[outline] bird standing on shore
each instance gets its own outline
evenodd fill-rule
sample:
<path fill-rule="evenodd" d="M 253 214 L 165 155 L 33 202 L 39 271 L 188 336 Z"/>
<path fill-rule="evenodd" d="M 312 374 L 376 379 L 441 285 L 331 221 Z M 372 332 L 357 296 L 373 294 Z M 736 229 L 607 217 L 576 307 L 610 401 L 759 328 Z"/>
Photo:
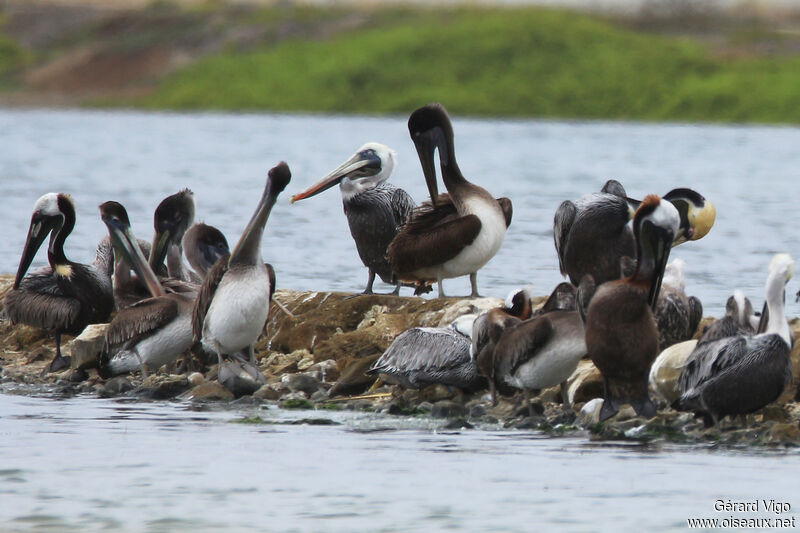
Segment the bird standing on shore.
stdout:
<path fill-rule="evenodd" d="M 439 298 L 445 296 L 442 284 L 442 279 L 470 275 L 471 297 L 478 297 L 477 272 L 500 250 L 512 214 L 511 201 L 506 198 L 496 199 L 483 188 L 466 180 L 456 161 L 452 126 L 446 110 L 439 104 L 430 104 L 413 111 L 408 122 L 409 132 L 417 150 L 431 199 L 417 207 L 409 220 L 388 247 L 387 256 L 397 280 L 418 284 L 417 293 L 425 290 L 429 283 L 437 282 Z M 433 154 L 438 149 L 443 182 L 449 194 L 439 195 Z"/>
<path fill-rule="evenodd" d="M 632 276 L 600 285 L 591 301 L 587 312 L 585 330 L 586 347 L 590 357 L 603 376 L 604 390 L 604 401 L 600 414 L 601 421 L 615 415 L 622 403 L 629 403 L 639 415 L 649 418 L 655 414 L 655 408 L 648 394 L 648 377 L 650 368 L 658 353 L 659 334 L 653 311 L 658 295 L 663 274 L 675 234 L 679 228 L 680 220 L 677 209 L 670 203 L 653 194 L 645 198 L 635 213 L 633 227 L 637 264 L 636 269 Z"/>
<path fill-rule="evenodd" d="M 270 301 L 275 288 L 275 271 L 261 260 L 261 240 L 267 220 L 278 196 L 290 181 L 291 173 L 287 164 L 282 162 L 270 170 L 263 194 L 252 217 L 230 256 L 221 258 L 208 273 L 201 288 L 194 308 L 192 321 L 194 341 L 202 343 L 203 348 L 217 355 L 219 364 L 219 381 L 236 395 L 251 393 L 267 381 L 255 365 L 253 345 L 262 332 L 267 319 Z"/>
<path fill-rule="evenodd" d="M 386 257 L 387 248 L 407 220 L 415 206 L 413 199 L 403 190 L 387 182 L 396 163 L 396 152 L 385 145 L 371 142 L 363 145 L 345 162 L 302 192 L 292 196 L 291 203 L 313 196 L 339 184 L 345 215 L 361 261 L 368 268 L 369 278 L 363 294 L 371 294 L 376 273 L 385 283 L 392 283 L 391 267 Z M 393 294 L 398 295 L 401 283 L 397 283 Z"/>
<path fill-rule="evenodd" d="M 111 277 L 113 258 L 108 246 L 99 246 L 97 256 L 93 264 L 89 265 L 72 262 L 64 254 L 64 244 L 75 225 L 75 208 L 70 196 L 63 193 L 48 193 L 39 198 L 35 203 L 26 240 L 13 286 L 4 297 L 5 312 L 13 324 L 21 323 L 42 329 L 55 334 L 56 354 L 48 368 L 51 373 L 69 366 L 70 359 L 61 355 L 61 334 L 78 335 L 88 324 L 105 322 L 115 307 Z M 49 233 L 50 237 L 48 249 L 49 267 L 45 267 L 25 275 L 35 256 Z"/>

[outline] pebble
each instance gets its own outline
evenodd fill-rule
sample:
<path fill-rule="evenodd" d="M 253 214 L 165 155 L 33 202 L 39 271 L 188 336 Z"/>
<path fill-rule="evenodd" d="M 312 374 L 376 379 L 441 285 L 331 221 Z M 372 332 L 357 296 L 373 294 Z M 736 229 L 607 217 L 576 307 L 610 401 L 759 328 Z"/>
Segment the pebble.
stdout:
<path fill-rule="evenodd" d="M 197 372 L 193 372 L 188 375 L 187 379 L 190 384 L 194 387 L 202 384 L 205 380 L 203 374 Z"/>
<path fill-rule="evenodd" d="M 321 388 L 321 383 L 314 377 L 305 373 L 291 374 L 286 382 L 286 384 L 291 392 L 302 392 L 309 396 L 311 396 Z"/>
<path fill-rule="evenodd" d="M 134 387 L 130 380 L 127 377 L 121 376 L 112 378 L 106 382 L 103 388 L 100 392 L 100 396 L 105 397 L 111 397 L 120 395 L 132 390 Z"/>
<path fill-rule="evenodd" d="M 197 401 L 209 401 L 214 400 L 229 401 L 234 399 L 234 395 L 221 384 L 217 381 L 207 381 L 185 392 L 179 396 L 179 398 Z"/>

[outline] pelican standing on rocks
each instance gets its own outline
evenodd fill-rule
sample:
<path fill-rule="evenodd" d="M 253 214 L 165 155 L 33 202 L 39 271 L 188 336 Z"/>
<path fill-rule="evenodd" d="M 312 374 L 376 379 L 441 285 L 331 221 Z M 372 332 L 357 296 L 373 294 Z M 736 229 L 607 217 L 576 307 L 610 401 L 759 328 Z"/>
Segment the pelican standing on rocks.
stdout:
<path fill-rule="evenodd" d="M 430 202 L 418 207 L 389 246 L 387 255 L 396 279 L 418 284 L 417 294 L 433 281 L 438 283 L 438 297 L 444 297 L 442 279 L 470 275 L 471 297 L 478 297 L 477 273 L 501 248 L 512 213 L 511 202 L 506 198 L 496 199 L 483 188 L 466 180 L 459 169 L 455 155 L 452 126 L 446 110 L 439 104 L 429 104 L 413 112 L 408 121 L 409 131 L 418 153 L 430 196 Z M 438 149 L 443 182 L 449 194 L 439 196 L 433 153 Z"/>
<path fill-rule="evenodd" d="M 274 271 L 261 260 L 261 240 L 267 220 L 278 196 L 290 181 L 291 173 L 287 164 L 282 162 L 270 170 L 263 194 L 254 213 L 229 258 L 221 258 L 208 273 L 200 290 L 193 313 L 193 331 L 195 342 L 201 341 L 204 349 L 217 354 L 219 365 L 219 381 L 236 395 L 251 393 L 267 381 L 255 364 L 253 345 L 262 332 L 267 319 L 270 301 L 275 288 Z"/>
<path fill-rule="evenodd" d="M 62 334 L 78 335 L 88 324 L 105 322 L 114 308 L 113 288 L 110 275 L 113 268 L 113 259 L 108 246 L 99 246 L 97 256 L 92 266 L 73 262 L 64 255 L 64 244 L 75 225 L 75 209 L 71 196 L 61 193 L 48 193 L 38 199 L 35 203 L 25 244 L 13 287 L 9 290 L 4 299 L 5 312 L 13 324 L 21 323 L 55 333 L 56 353 L 48 368 L 52 372 L 69 366 L 70 360 L 61 354 L 60 343 Z M 37 252 L 49 233 L 50 237 L 48 249 L 48 266 L 25 275 Z"/>
<path fill-rule="evenodd" d="M 622 403 L 629 402 L 637 414 L 649 418 L 655 415 L 655 408 L 648 394 L 648 376 L 651 365 L 658 355 L 659 334 L 653 313 L 671 246 L 680 223 L 678 211 L 671 203 L 651 194 L 645 198 L 635 213 L 633 227 L 637 253 L 637 268 L 632 276 L 600 285 L 589 305 L 585 324 L 587 350 L 592 360 L 603 376 L 604 390 L 604 401 L 600 414 L 601 422 L 617 413 Z"/>
<path fill-rule="evenodd" d="M 576 201 L 564 201 L 557 210 L 554 219 L 554 239 L 561 273 L 577 285 L 585 274 L 591 274 L 598 285 L 621 277 L 621 260 L 626 257 L 634 257 L 635 247 L 632 230 L 628 223 L 641 202 L 627 197 L 624 187 L 617 180 L 608 180 L 599 193 L 586 194 Z M 712 203 L 694 190 L 677 187 L 661 198 L 670 202 L 678 209 L 680 221 L 672 246 L 691 240 L 697 240 L 705 236 L 713 225 L 715 218 L 715 209 Z"/>
<path fill-rule="evenodd" d="M 766 303 L 769 310 L 769 316 L 764 333 L 752 335 L 737 335 L 698 345 L 682 370 L 679 380 L 682 395 L 673 405 L 676 409 L 693 411 L 704 418 L 706 425 L 716 424 L 723 416 L 752 413 L 777 399 L 791 380 L 792 370 L 790 355 L 792 343 L 789 326 L 784 313 L 785 286 L 793 275 L 794 262 L 788 254 L 777 254 L 771 262 L 765 289 Z"/>
<path fill-rule="evenodd" d="M 392 283 L 392 271 L 386 256 L 387 248 L 407 220 L 415 206 L 413 199 L 403 190 L 387 182 L 396 163 L 397 152 L 384 145 L 372 142 L 365 144 L 352 156 L 337 168 L 302 192 L 292 196 L 291 203 L 313 196 L 339 184 L 345 215 L 360 258 L 368 269 L 369 277 L 363 294 L 371 294 L 376 273 L 385 283 Z M 399 294 L 400 283 L 396 283 L 394 294 Z"/>
<path fill-rule="evenodd" d="M 594 280 L 587 274 L 579 285 L 576 296 L 578 310 L 570 311 L 552 311 L 524 321 L 505 330 L 496 345 L 493 356 L 496 378 L 524 392 L 530 416 L 534 415 L 529 393 L 561 384 L 564 405 L 568 405 L 566 380 L 575 370 L 581 358 L 587 355 L 584 326 L 585 310 L 595 290 Z"/>
<path fill-rule="evenodd" d="M 163 365 L 175 362 L 180 356 L 187 354 L 192 344 L 192 334 L 191 317 L 196 293 L 167 293 L 145 259 L 131 230 L 127 212 L 119 202 L 110 201 L 99 205 L 102 220 L 107 226 L 116 252 L 123 256 L 127 265 L 134 269 L 138 277 L 148 290 L 151 296 L 122 309 L 117 313 L 106 331 L 104 345 L 98 357 L 98 372 L 104 376 L 118 375 L 140 369 L 146 376 L 149 370 L 156 370 Z"/>
<path fill-rule="evenodd" d="M 396 337 L 392 343 L 366 373 L 371 375 L 378 374 L 386 381 L 398 384 L 405 388 L 419 388 L 424 385 L 439 384 L 455 387 L 469 392 L 485 387 L 485 381 L 478 373 L 475 364 L 470 355 L 472 327 L 476 315 L 463 315 L 445 328 L 416 327 L 405 331 Z"/>

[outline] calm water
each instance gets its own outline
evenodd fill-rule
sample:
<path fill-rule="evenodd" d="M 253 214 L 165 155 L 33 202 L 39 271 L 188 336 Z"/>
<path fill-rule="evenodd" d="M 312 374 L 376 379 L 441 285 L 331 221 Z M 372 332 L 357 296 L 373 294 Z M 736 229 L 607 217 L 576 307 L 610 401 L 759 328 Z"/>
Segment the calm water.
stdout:
<path fill-rule="evenodd" d="M 686 518 L 726 518 L 732 514 L 713 512 L 715 499 L 739 501 L 774 498 L 800 507 L 794 474 L 800 467 L 800 455 L 766 451 L 751 453 L 613 443 L 595 444 L 584 438 L 547 438 L 532 432 L 491 429 L 438 432 L 434 421 L 339 412 L 287 412 L 252 407 L 221 411 L 199 411 L 179 403 L 134 403 L 84 398 L 64 400 L 3 395 L 0 404 L 0 525 L 1 531 L 241 531 L 424 532 L 440 530 L 526 532 L 552 528 L 556 531 L 686 531 Z M 340 424 L 334 426 L 284 425 L 289 421 L 323 416 Z M 279 424 L 257 425 L 230 423 L 247 415 Z"/>
<path fill-rule="evenodd" d="M 0 387 L 0 531 L 242 531 L 535 531 L 545 524 L 558 531 L 685 531 L 687 517 L 727 518 L 713 510 L 714 500 L 778 499 L 800 509 L 795 477 L 800 455 L 761 450 L 750 453 L 691 448 L 592 443 L 584 437 L 552 439 L 530 432 L 485 427 L 463 432 L 440 432 L 437 422 L 351 413 L 287 412 L 240 406 L 202 411 L 183 403 L 130 403 L 85 397 L 64 399 L 14 394 Z M 290 206 L 287 199 L 341 162 L 365 141 L 381 141 L 399 151 L 400 165 L 392 179 L 420 202 L 425 196 L 424 184 L 403 117 L 391 118 L 200 114 L 195 115 L 53 111 L 0 111 L 0 176 L 3 186 L 0 214 L 0 272 L 15 272 L 34 200 L 47 191 L 69 191 L 77 202 L 78 222 L 67 249 L 72 260 L 88 261 L 105 230 L 95 206 L 111 198 L 126 204 L 138 235 L 151 238 L 153 208 L 163 197 L 187 186 L 195 191 L 198 218 L 221 228 L 235 243 L 262 190 L 267 169 L 283 158 L 293 167 L 293 182 L 271 217 L 264 240 L 264 258 L 275 265 L 280 287 L 361 291 L 367 276 L 348 233 L 337 190 Z M 511 288 L 529 283 L 542 295 L 560 280 L 552 240 L 552 216 L 559 202 L 598 189 L 610 176 L 621 180 L 633 197 L 690 185 L 711 199 L 718 208 L 717 225 L 704 240 L 679 247 L 672 254 L 685 260 L 688 290 L 702 299 L 708 314 L 719 314 L 733 288 L 742 288 L 760 306 L 767 263 L 775 251 L 800 255 L 797 243 L 800 129 L 788 128 L 470 120 L 455 118 L 456 147 L 464 174 L 495 194 L 512 197 L 516 214 L 502 251 L 478 276 L 483 294 L 502 296 Z M 235 419 L 256 415 L 277 423 L 324 415 L 340 425 L 232 424 Z M 468 293 L 467 280 L 448 280 L 444 285 L 450 294 Z M 797 305 L 789 301 L 789 315 L 797 315 Z"/>
<path fill-rule="evenodd" d="M 152 237 L 152 212 L 161 198 L 187 186 L 195 192 L 198 219 L 221 227 L 233 246 L 247 222 L 262 191 L 267 170 L 283 158 L 293 169 L 293 181 L 273 212 L 264 239 L 263 258 L 275 265 L 279 287 L 362 291 L 367 274 L 355 251 L 336 188 L 291 206 L 288 199 L 350 156 L 364 141 L 381 141 L 399 152 L 399 165 L 391 181 L 407 189 L 418 202 L 427 197 L 419 163 L 407 132 L 406 117 L 391 118 L 159 113 L 49 111 L 0 111 L 0 180 L 4 183 L 0 224 L 6 236 L 0 242 L 0 272 L 15 273 L 34 201 L 46 191 L 66 191 L 73 195 L 79 212 L 75 231 L 67 246 L 72 260 L 88 261 L 105 228 L 98 216 L 97 205 L 112 198 L 127 206 L 136 234 L 148 240 Z M 640 197 L 652 192 L 664 193 L 677 186 L 691 186 L 713 201 L 718 211 L 717 224 L 705 239 L 676 248 L 671 255 L 686 260 L 687 289 L 702 299 L 708 313 L 720 313 L 733 290 L 741 287 L 754 302 L 762 302 L 767 265 L 772 254 L 784 251 L 799 257 L 800 197 L 800 129 L 792 128 L 468 120 L 455 117 L 456 148 L 464 175 L 499 195 L 514 199 L 514 218 L 502 250 L 478 275 L 482 293 L 503 297 L 512 288 L 531 283 L 537 293 L 546 294 L 561 280 L 552 240 L 552 216 L 560 202 L 600 188 L 607 178 L 621 179 L 631 196 Z M 468 294 L 467 278 L 444 282 L 448 294 Z M 41 251 L 38 264 L 44 264 L 47 255 Z M 792 301 L 788 314 L 798 314 Z"/>

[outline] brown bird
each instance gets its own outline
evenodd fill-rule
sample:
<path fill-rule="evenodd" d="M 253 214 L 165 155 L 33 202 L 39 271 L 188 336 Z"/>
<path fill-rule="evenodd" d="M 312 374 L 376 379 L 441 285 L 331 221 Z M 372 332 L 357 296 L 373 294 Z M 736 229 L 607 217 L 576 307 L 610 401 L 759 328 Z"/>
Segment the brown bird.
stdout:
<path fill-rule="evenodd" d="M 600 285 L 588 307 L 585 330 L 586 346 L 590 357 L 603 376 L 604 388 L 604 401 L 599 420 L 604 420 L 616 414 L 623 403 L 630 403 L 637 414 L 648 417 L 655 416 L 655 408 L 648 395 L 648 378 L 650 367 L 658 354 L 659 334 L 653 311 L 656 303 L 674 235 L 678 231 L 680 219 L 677 209 L 670 203 L 653 194 L 646 197 L 635 213 L 633 223 L 634 240 L 636 244 L 637 267 L 632 276 Z"/>

